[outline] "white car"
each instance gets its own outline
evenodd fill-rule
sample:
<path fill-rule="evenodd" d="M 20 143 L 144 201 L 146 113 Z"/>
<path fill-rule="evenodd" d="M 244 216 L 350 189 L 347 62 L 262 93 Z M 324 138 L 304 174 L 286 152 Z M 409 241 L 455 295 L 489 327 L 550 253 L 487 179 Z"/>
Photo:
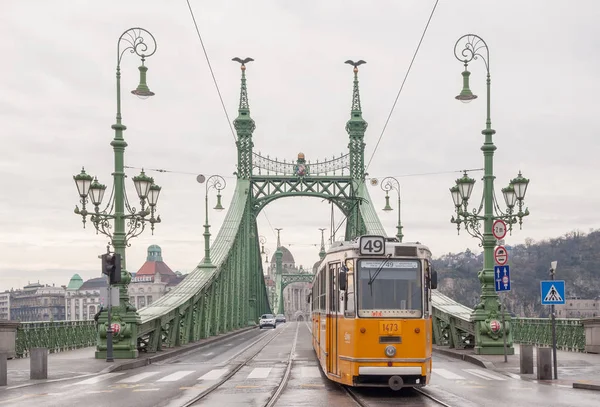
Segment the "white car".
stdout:
<path fill-rule="evenodd" d="M 276 320 L 274 315 L 272 314 L 263 314 L 260 319 L 259 324 L 259 328 L 261 329 L 264 327 L 269 326 L 275 329 L 276 325 Z"/>

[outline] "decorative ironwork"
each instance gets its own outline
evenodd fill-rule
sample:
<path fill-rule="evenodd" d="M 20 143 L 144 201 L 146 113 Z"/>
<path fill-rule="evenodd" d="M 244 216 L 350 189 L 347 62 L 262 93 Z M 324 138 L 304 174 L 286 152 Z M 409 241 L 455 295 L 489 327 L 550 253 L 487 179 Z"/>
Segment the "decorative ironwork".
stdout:
<path fill-rule="evenodd" d="M 237 139 L 236 143 L 238 152 L 237 174 L 239 178 L 248 179 L 251 175 L 253 166 L 252 162 L 253 154 L 253 150 L 252 134 L 256 127 L 254 121 L 250 116 L 250 111 L 245 72 L 246 68 L 245 63 L 253 61 L 252 57 L 242 60 L 236 57 L 233 60 L 241 63 L 241 75 L 240 98 L 238 112 L 238 116 L 233 123 L 237 133 Z"/>
<path fill-rule="evenodd" d="M 255 177 L 251 181 L 254 206 L 257 213 L 268 203 L 278 198 L 286 196 L 312 196 L 327 199 L 334 202 L 344 210 L 346 206 L 341 206 L 344 201 L 357 201 L 361 199 L 356 196 L 354 181 L 348 177 L 341 177 L 324 179 L 309 177 L 297 178 L 293 178 L 274 176 Z"/>
<path fill-rule="evenodd" d="M 253 167 L 259 169 L 258 175 L 296 175 L 297 167 L 297 163 L 293 162 L 280 161 L 263 156 L 258 153 L 253 153 Z M 321 175 L 336 174 L 339 170 L 343 176 L 345 170 L 350 170 L 349 153 L 341 154 L 338 158 L 326 159 L 322 161 L 317 160 L 316 162 L 307 161 L 305 165 L 306 173 L 310 175 Z M 261 170 L 265 170 L 267 174 L 262 174 Z"/>
<path fill-rule="evenodd" d="M 118 41 L 117 54 L 117 64 L 119 66 L 124 53 L 128 50 L 132 53 L 136 54 L 143 59 L 151 56 L 156 52 L 157 46 L 155 39 L 151 33 L 144 29 L 139 27 L 135 27 L 127 30 L 121 35 Z M 144 35 L 148 35 L 151 39 L 151 43 L 147 43 L 144 38 Z M 122 41 L 128 45 L 122 51 L 120 49 Z"/>
<path fill-rule="evenodd" d="M 18 358 L 28 357 L 32 348 L 41 347 L 48 348 L 50 353 L 54 353 L 79 348 L 92 346 L 96 344 L 97 336 L 97 329 L 95 320 L 88 320 L 84 321 L 55 321 L 33 322 L 21 322 L 17 328 L 16 341 L 16 354 Z"/>
<path fill-rule="evenodd" d="M 312 283 L 314 275 L 309 273 L 302 274 L 281 274 L 281 291 L 287 286 L 291 284 L 300 282 L 303 283 Z"/>
<path fill-rule="evenodd" d="M 477 60 L 479 56 L 484 62 L 487 70 L 489 74 L 489 48 L 483 39 L 476 35 L 472 34 L 466 34 L 457 40 L 454 50 L 454 54 L 457 59 L 465 64 L 467 64 L 473 60 Z M 481 54 L 480 50 L 485 49 L 485 55 Z M 459 56 L 459 51 L 462 47 L 462 49 Z M 464 41 L 464 45 L 459 45 Z"/>
<path fill-rule="evenodd" d="M 527 344 L 539 346 L 552 346 L 552 339 L 551 320 L 548 318 L 516 318 L 512 318 L 513 337 L 515 343 Z M 568 351 L 585 352 L 585 330 L 581 319 L 556 319 L 556 338 L 557 348 Z"/>

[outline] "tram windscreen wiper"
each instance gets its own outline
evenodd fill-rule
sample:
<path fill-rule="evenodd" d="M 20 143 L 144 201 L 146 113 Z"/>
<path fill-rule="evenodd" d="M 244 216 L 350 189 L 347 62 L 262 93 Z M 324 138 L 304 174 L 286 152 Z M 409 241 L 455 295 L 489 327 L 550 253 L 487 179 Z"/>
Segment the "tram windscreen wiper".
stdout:
<path fill-rule="evenodd" d="M 391 256 L 391 254 L 388 254 L 387 258 L 380 266 L 372 277 L 370 275 L 370 278 L 368 282 L 368 285 L 372 286 L 372 285 L 372 284 L 389 260 Z M 371 291 L 372 289 L 372 287 L 371 286 Z"/>

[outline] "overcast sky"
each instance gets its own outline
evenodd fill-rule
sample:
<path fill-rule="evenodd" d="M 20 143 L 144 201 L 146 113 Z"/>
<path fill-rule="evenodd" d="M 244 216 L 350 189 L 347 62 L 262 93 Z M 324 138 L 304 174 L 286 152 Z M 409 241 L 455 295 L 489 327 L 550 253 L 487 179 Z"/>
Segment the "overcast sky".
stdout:
<path fill-rule="evenodd" d="M 240 69 L 231 57 L 254 57 L 247 70 L 251 115 L 257 123 L 253 138 L 256 152 L 291 161 L 302 151 L 308 160 L 322 160 L 347 151 L 348 136 L 344 128 L 350 112 L 353 69 L 342 62 L 349 59 L 368 61 L 359 69 L 363 116 L 369 124 L 365 139 L 369 175 L 376 178 L 395 175 L 402 184 L 402 218 L 405 240 L 427 243 L 436 256 L 469 248 L 478 252 L 478 241 L 449 223 L 454 208 L 448 189 L 461 174 L 450 171 L 483 167 L 481 130 L 485 127 L 485 66 L 480 60 L 471 63 L 471 89 L 481 97 L 467 105 L 453 99 L 461 88 L 462 64 L 453 57 L 454 44 L 461 35 L 471 32 L 482 36 L 490 47 L 492 86 L 492 124 L 494 129 L 496 190 L 500 190 L 521 170 L 531 181 L 526 201 L 531 213 L 522 228 L 506 238 L 507 245 L 555 237 L 575 229 L 585 232 L 600 227 L 599 161 L 598 156 L 600 72 L 600 6 L 597 1 L 440 1 L 389 125 L 376 152 L 376 144 L 435 0 L 391 1 L 195 1 L 191 3 L 230 117 L 237 116 Z M 151 31 L 158 43 L 157 53 L 147 60 L 149 86 L 157 95 L 142 101 L 128 92 L 137 86 L 139 59 L 127 54 L 122 60 L 123 122 L 126 126 L 126 165 L 174 171 L 169 173 L 148 172 L 163 188 L 158 207 L 162 219 L 153 236 L 148 232 L 133 240 L 128 252 L 128 270 L 135 271 L 144 263 L 148 245 L 161 245 L 164 259 L 173 270 L 191 271 L 203 257 L 204 189 L 195 180 L 197 174 L 228 176 L 223 203 L 228 206 L 235 184 L 236 149 L 185 1 L 0 1 L 0 114 L 2 149 L 0 164 L 0 289 L 18 288 L 32 281 L 63 286 L 76 271 L 86 280 L 100 274 L 97 255 L 105 251 L 107 238 L 95 234 L 90 222 L 85 230 L 73 210 L 79 199 L 72 178 L 83 166 L 110 187 L 113 162 L 112 142 L 116 108 L 115 76 L 117 39 L 127 28 L 139 26 Z M 259 231 L 267 240 L 266 247 L 273 253 L 277 239 L 272 228 L 282 228 L 282 239 L 301 265 L 309 266 L 316 261 L 321 227 L 330 228 L 330 207 L 319 199 L 297 198 L 274 201 L 259 217 Z M 379 215 L 389 235 L 395 234 L 397 210 Z M 211 231 L 216 235 L 226 212 L 210 212 Z M 384 195 L 379 187 L 370 188 L 377 210 L 384 207 Z M 140 171 L 127 169 L 129 197 L 136 201 L 131 177 Z M 481 197 L 481 171 L 470 174 L 478 180 L 472 196 Z M 335 224 L 343 218 L 336 211 Z"/>

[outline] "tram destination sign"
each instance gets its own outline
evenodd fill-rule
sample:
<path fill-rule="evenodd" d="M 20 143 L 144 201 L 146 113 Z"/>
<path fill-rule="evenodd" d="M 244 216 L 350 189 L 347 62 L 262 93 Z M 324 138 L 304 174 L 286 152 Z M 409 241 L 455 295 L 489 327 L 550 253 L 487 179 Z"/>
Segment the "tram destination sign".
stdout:
<path fill-rule="evenodd" d="M 359 245 L 360 249 L 360 255 L 385 255 L 385 238 L 382 236 L 367 235 L 360 237 Z"/>

